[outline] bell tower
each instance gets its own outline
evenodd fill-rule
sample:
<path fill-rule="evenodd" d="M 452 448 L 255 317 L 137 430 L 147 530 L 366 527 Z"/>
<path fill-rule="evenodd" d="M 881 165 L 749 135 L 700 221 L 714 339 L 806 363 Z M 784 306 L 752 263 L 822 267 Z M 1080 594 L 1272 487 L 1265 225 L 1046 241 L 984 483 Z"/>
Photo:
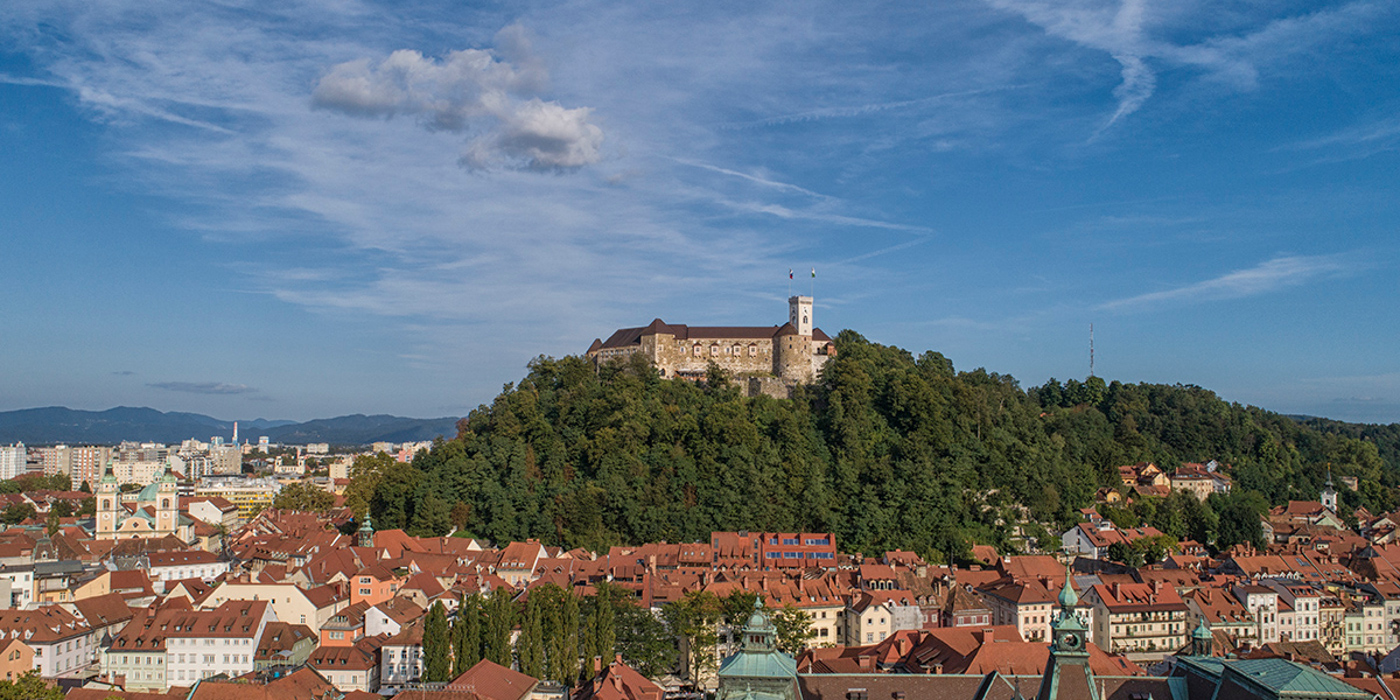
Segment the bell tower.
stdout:
<path fill-rule="evenodd" d="M 1050 654 L 1037 696 L 1037 700 L 1066 700 L 1071 699 L 1100 700 L 1089 667 L 1089 653 L 1087 649 L 1087 629 L 1074 612 L 1079 599 L 1073 589 L 1070 571 L 1067 566 L 1065 584 L 1058 598 L 1060 612 L 1052 626 Z"/>
<path fill-rule="evenodd" d="M 177 480 L 167 464 L 158 484 L 156 501 L 155 505 L 156 515 L 155 530 L 160 534 L 177 534 L 178 517 L 179 509 L 178 486 Z"/>
<path fill-rule="evenodd" d="M 116 537 L 116 530 L 118 525 L 117 516 L 119 505 L 119 486 L 115 477 L 112 473 L 110 464 L 104 465 L 103 474 L 96 491 L 97 540 L 112 539 Z"/>
<path fill-rule="evenodd" d="M 1338 512 L 1337 507 L 1338 492 L 1335 490 L 1331 472 L 1329 467 L 1327 474 L 1327 478 L 1325 486 L 1320 495 L 1321 503 L 1324 508 L 1335 514 Z"/>

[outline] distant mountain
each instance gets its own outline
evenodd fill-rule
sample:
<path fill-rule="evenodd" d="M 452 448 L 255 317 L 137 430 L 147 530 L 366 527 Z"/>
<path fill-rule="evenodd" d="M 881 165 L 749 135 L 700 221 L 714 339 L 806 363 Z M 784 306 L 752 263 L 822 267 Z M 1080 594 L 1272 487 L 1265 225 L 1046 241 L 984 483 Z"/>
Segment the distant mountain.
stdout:
<path fill-rule="evenodd" d="M 0 445 L 19 441 L 28 444 L 115 444 L 124 440 L 175 443 L 191 438 L 206 440 L 217 434 L 231 439 L 234 422 L 194 413 L 164 412 L 149 408 L 119 407 L 103 411 L 85 411 L 55 407 L 0 412 Z M 254 440 L 266 434 L 273 443 L 294 444 L 326 442 L 338 445 L 364 445 L 379 441 L 396 442 L 430 440 L 438 436 L 450 437 L 456 434 L 456 418 L 417 419 L 383 415 L 367 416 L 360 414 L 298 423 L 293 421 L 258 419 L 239 422 L 240 438 Z"/>
<path fill-rule="evenodd" d="M 376 442 L 402 442 L 431 440 L 439 436 L 451 438 L 456 435 L 456 418 L 419 419 L 382 415 L 371 415 L 355 414 L 329 419 L 322 419 L 270 428 L 259 433 L 268 435 L 271 441 L 286 444 L 300 444 L 320 442 L 342 445 L 361 445 Z"/>

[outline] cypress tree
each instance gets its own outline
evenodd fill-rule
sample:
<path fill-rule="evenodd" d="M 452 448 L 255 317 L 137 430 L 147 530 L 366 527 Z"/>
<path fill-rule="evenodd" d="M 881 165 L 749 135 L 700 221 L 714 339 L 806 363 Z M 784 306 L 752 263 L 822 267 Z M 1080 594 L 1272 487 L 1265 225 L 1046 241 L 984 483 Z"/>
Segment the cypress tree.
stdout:
<path fill-rule="evenodd" d="M 424 623 L 423 637 L 424 669 L 423 679 L 427 682 L 445 682 L 449 680 L 450 666 L 448 628 L 445 612 L 440 602 L 435 602 L 431 607 Z"/>

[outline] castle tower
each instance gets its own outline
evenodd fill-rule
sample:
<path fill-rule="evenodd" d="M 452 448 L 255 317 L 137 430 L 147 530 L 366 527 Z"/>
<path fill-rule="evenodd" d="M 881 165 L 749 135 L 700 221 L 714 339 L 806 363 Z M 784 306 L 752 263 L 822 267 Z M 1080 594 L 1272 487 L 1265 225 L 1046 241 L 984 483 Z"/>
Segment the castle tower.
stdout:
<path fill-rule="evenodd" d="M 115 538 L 118 524 L 117 515 L 119 507 L 119 486 L 115 477 L 112 473 L 110 464 L 104 466 L 103 475 L 97 487 L 96 492 L 97 539 L 102 540 Z"/>
<path fill-rule="evenodd" d="M 788 299 L 790 309 L 789 320 L 796 329 L 799 336 L 804 336 L 810 340 L 813 329 L 813 296 L 793 296 Z"/>
<path fill-rule="evenodd" d="M 1073 591 L 1071 572 L 1067 566 L 1065 584 L 1058 598 L 1060 610 L 1058 617 L 1052 625 L 1050 654 L 1036 699 L 1041 700 L 1065 700 L 1069 698 L 1088 700 L 1099 700 L 1098 690 L 1095 686 L 1089 666 L 1089 653 L 1087 649 L 1087 629 L 1074 612 L 1079 596 Z"/>
<path fill-rule="evenodd" d="M 1334 514 L 1338 512 L 1337 507 L 1338 492 L 1335 490 L 1330 467 L 1327 472 L 1327 478 L 1324 489 L 1321 492 L 1320 499 L 1324 508 L 1330 511 Z"/>
<path fill-rule="evenodd" d="M 789 299 L 789 320 L 776 335 L 774 339 L 774 374 L 786 380 L 805 382 L 811 381 L 814 377 L 812 333 L 813 329 L 812 316 L 813 298 L 808 296 L 794 296 Z"/>
<path fill-rule="evenodd" d="M 158 484 L 155 507 L 156 517 L 155 530 L 161 534 L 176 534 L 178 525 L 179 501 L 177 480 L 167 464 Z"/>

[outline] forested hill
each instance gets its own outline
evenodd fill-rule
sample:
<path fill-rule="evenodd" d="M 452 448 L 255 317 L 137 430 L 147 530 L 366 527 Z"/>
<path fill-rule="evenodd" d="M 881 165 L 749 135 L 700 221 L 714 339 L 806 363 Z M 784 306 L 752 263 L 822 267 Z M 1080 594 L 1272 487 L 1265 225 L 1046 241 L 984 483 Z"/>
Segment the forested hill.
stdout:
<path fill-rule="evenodd" d="M 1329 462 L 1335 474 L 1361 477 L 1360 495 L 1345 491 L 1344 501 L 1386 511 L 1393 507 L 1400 465 L 1383 461 L 1372 440 L 1302 424 L 1275 413 L 1229 403 L 1199 387 L 1069 381 L 1023 390 L 1012 377 L 979 370 L 958 373 L 940 353 L 910 354 L 845 331 L 836 340 L 839 355 L 827 364 L 818 385 L 800 388 L 794 399 L 748 398 L 718 381 L 698 384 L 662 379 L 640 358 L 596 371 L 583 358 L 535 359 L 524 379 L 459 422 L 459 436 L 419 455 L 410 469 L 380 469 L 351 489 L 351 503 L 368 503 L 377 527 L 406 527 L 416 534 L 445 534 L 455 523 L 476 536 L 503 542 L 537 536 L 547 543 L 601 549 L 613 544 L 659 541 L 705 541 L 712 530 L 834 531 L 844 551 L 875 553 L 900 547 L 942 560 L 965 558 L 973 541 L 1007 545 L 1007 523 L 1030 517 L 1030 533 L 1075 522 L 1075 510 L 1090 504 L 1097 487 L 1118 484 L 1116 466 L 1150 460 L 1166 468 L 1214 459 L 1228 466 L 1237 486 L 1230 499 L 1211 498 L 1214 511 L 1246 521 L 1269 503 L 1316 498 Z M 1179 524 L 1162 507 L 1162 526 L 1178 537 L 1241 538 L 1213 515 Z"/>

